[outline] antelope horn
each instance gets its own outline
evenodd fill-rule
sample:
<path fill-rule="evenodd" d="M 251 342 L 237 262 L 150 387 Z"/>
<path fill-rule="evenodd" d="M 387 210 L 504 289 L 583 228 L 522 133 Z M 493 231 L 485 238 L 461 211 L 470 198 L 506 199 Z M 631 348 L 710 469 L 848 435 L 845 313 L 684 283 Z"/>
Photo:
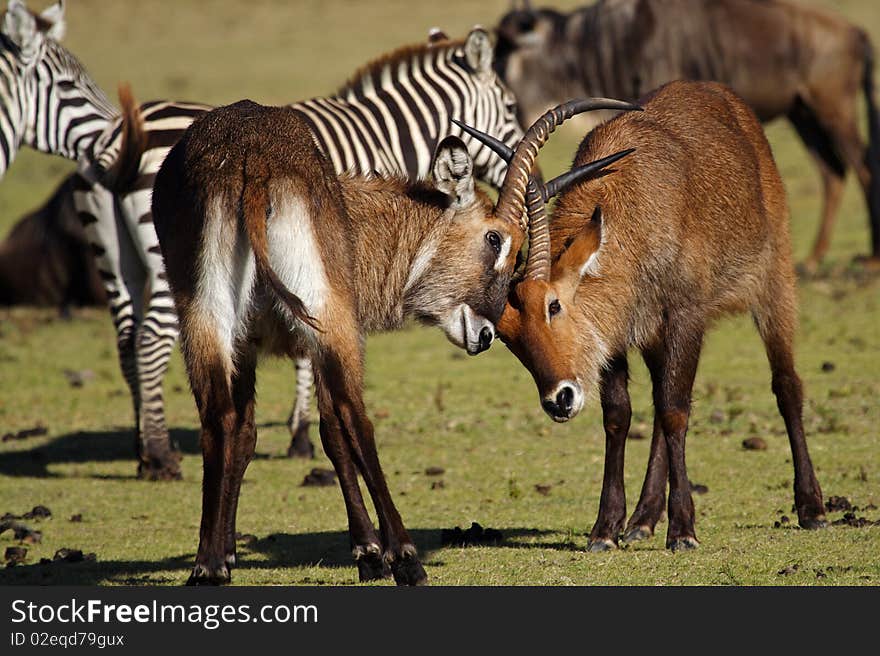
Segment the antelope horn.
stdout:
<path fill-rule="evenodd" d="M 540 191 L 545 203 L 570 186 L 590 177 L 603 169 L 635 151 L 635 149 L 629 149 L 573 169 L 557 177 L 540 187 Z M 460 127 L 463 131 L 481 142 L 488 147 L 506 162 L 510 164 L 515 151 L 504 143 L 492 136 L 482 132 L 456 119 L 451 119 L 453 123 Z"/>
<path fill-rule="evenodd" d="M 621 101 L 599 98 L 570 101 L 548 111 L 529 128 L 515 150 L 499 195 L 496 211 L 496 215 L 512 223 L 520 225 L 525 231 L 526 227 L 521 220 L 521 213 L 526 201 L 525 194 L 531 172 L 540 148 L 559 124 L 579 113 L 597 110 L 616 110 L 621 111 L 642 110 L 640 106 Z"/>
<path fill-rule="evenodd" d="M 486 133 L 480 131 L 454 118 L 450 120 L 464 132 L 481 142 L 488 147 L 506 162 L 509 164 L 514 156 L 514 150 L 498 139 Z"/>
<path fill-rule="evenodd" d="M 569 187 L 602 172 L 607 167 L 634 152 L 636 148 L 632 148 L 621 151 L 609 156 L 578 167 L 560 175 L 542 186 L 541 191 L 543 202 L 546 202 Z"/>

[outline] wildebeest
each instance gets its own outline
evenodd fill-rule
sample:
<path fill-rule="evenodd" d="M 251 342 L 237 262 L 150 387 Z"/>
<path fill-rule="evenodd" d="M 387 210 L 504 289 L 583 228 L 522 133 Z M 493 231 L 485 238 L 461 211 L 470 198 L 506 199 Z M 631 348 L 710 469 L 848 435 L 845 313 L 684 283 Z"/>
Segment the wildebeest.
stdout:
<path fill-rule="evenodd" d="M 853 167 L 867 199 L 871 230 L 870 266 L 880 264 L 880 123 L 874 95 L 874 50 L 866 32 L 834 14 L 784 0 L 603 0 L 567 14 L 550 9 L 532 9 L 528 4 L 505 15 L 499 23 L 495 65 L 517 97 L 524 122 L 566 98 L 599 95 L 633 100 L 664 83 L 678 79 L 719 81 L 729 86 L 748 103 L 763 122 L 785 115 L 791 121 L 819 168 L 823 184 L 824 204 L 819 232 L 804 267 L 813 271 L 826 254 L 842 197 L 845 175 Z M 859 132 L 857 98 L 861 89 L 868 105 L 869 145 L 866 149 Z"/>
<path fill-rule="evenodd" d="M 57 306 L 64 311 L 71 306 L 104 305 L 106 298 L 91 250 L 73 203 L 73 194 L 78 178 L 74 173 L 62 182 L 44 205 L 21 218 L 12 228 L 0 246 L 0 305 L 40 305 Z"/>
<path fill-rule="evenodd" d="M 292 108 L 270 108 L 245 100 L 200 116 L 170 151 L 156 177 L 151 208 L 180 323 L 181 346 L 200 417 L 204 472 L 201 535 L 190 583 L 225 583 L 235 559 L 235 517 L 241 481 L 255 448 L 254 397 L 257 348 L 282 355 L 308 354 L 315 364 L 321 441 L 339 476 L 349 520 L 351 544 L 362 581 L 392 574 L 398 584 L 422 584 L 427 577 L 388 490 L 362 397 L 364 339 L 369 332 L 399 328 L 407 316 L 442 328 L 449 339 L 473 355 L 489 347 L 494 337 L 494 324 L 503 310 L 517 255 L 525 236 L 523 197 L 533 163 L 549 131 L 542 123 L 527 133 L 517 150 L 522 156 L 507 172 L 496 207 L 474 184 L 474 161 L 460 138 L 449 136 L 439 143 L 432 166 L 434 185 L 391 177 L 336 175 L 330 162 L 320 153 L 307 123 Z M 379 516 L 380 538 L 365 508 L 357 479 L 362 474 Z M 625 107 L 624 103 L 599 103 L 582 107 Z"/>
<path fill-rule="evenodd" d="M 517 284 L 497 326 L 500 337 L 534 376 L 544 410 L 556 421 L 568 421 L 582 409 L 586 395 L 599 386 L 606 440 L 605 467 L 599 514 L 588 541 L 591 551 L 615 548 L 627 517 L 623 481 L 624 448 L 630 425 L 627 350 L 638 347 L 651 374 L 655 415 L 649 467 L 638 504 L 622 537 L 626 542 L 651 536 L 664 508 L 667 477 L 669 484 L 667 547 L 674 550 L 695 547 L 694 510 L 685 463 L 685 438 L 689 421 L 692 389 L 705 331 L 721 315 L 749 310 L 764 342 L 772 373 L 772 388 L 788 432 L 794 465 L 794 496 L 800 526 L 817 529 L 825 525 L 823 498 L 807 449 L 802 420 L 802 388 L 794 367 L 792 346 L 796 322 L 795 277 L 790 254 L 789 215 L 785 192 L 767 140 L 755 115 L 728 88 L 713 82 L 672 82 L 643 100 L 644 112 L 621 115 L 593 130 L 581 143 L 574 163 L 591 161 L 624 148 L 636 148 L 606 176 L 576 184 L 560 196 L 548 229 L 541 203 L 529 202 L 530 222 L 545 249 L 530 249 L 525 278 Z"/>

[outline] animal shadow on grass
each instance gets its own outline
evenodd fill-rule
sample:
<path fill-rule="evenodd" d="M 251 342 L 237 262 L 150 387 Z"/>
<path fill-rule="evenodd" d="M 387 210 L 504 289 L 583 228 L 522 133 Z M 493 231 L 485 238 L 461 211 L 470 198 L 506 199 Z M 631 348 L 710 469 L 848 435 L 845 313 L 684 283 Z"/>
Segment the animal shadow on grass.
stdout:
<path fill-rule="evenodd" d="M 27 450 L 19 450 L 0 453 L 0 476 L 50 478 L 60 476 L 48 470 L 50 465 L 98 462 L 127 461 L 131 463 L 131 475 L 119 476 L 96 475 L 93 477 L 105 479 L 109 478 L 134 479 L 136 459 L 133 430 L 121 429 L 102 431 L 76 432 L 59 436 L 48 442 Z M 170 433 L 172 441 L 183 454 L 200 454 L 197 431 L 186 429 L 172 429 Z"/>
<path fill-rule="evenodd" d="M 177 586 L 185 583 L 194 559 L 194 553 L 150 561 L 105 561 L 97 553 L 97 562 L 31 564 L 17 566 L 0 570 L 0 585 L 97 585 L 102 583 L 133 585 L 162 585 Z M 236 573 L 251 570 L 281 570 L 303 567 L 314 567 L 331 570 L 342 568 L 350 570 L 347 583 L 357 583 L 357 571 L 350 552 L 348 532 L 342 531 L 325 531 L 299 534 L 272 534 L 266 537 L 239 543 L 239 563 L 233 571 L 233 581 L 237 580 Z M 503 540 L 493 548 L 569 549 L 569 544 L 561 542 L 544 542 L 534 539 L 555 532 L 528 528 L 502 528 Z M 409 532 L 418 547 L 423 562 L 430 567 L 443 567 L 440 528 L 413 529 Z M 284 576 L 272 579 L 274 584 L 284 584 Z M 322 583 L 312 576 L 308 583 Z"/>

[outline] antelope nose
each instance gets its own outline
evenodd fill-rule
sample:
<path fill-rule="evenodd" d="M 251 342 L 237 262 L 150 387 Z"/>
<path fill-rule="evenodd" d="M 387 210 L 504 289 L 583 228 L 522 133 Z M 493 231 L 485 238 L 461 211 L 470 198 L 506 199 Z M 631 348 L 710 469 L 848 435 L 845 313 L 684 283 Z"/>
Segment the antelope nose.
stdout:
<path fill-rule="evenodd" d="M 491 327 L 485 325 L 482 329 L 479 335 L 479 351 L 481 352 L 489 349 L 494 339 L 494 332 Z"/>
<path fill-rule="evenodd" d="M 559 391 L 556 396 L 556 405 L 561 412 L 566 415 L 570 414 L 573 407 L 574 397 L 575 396 L 573 388 L 565 384 Z"/>
<path fill-rule="evenodd" d="M 546 413 L 556 422 L 565 422 L 578 414 L 582 407 L 584 399 L 579 383 L 572 381 L 562 381 L 558 386 L 544 397 L 541 404 Z"/>

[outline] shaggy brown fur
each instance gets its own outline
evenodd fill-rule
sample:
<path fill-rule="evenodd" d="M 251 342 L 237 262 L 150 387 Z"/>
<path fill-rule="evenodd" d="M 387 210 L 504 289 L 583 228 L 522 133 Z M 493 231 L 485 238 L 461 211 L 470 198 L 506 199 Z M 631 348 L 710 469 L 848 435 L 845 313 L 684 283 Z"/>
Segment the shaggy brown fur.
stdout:
<path fill-rule="evenodd" d="M 308 353 L 315 363 L 323 445 L 338 473 L 348 513 L 352 547 L 363 581 L 392 574 L 399 584 L 419 584 L 427 580 L 414 546 L 393 503 L 378 461 L 372 427 L 362 401 L 363 341 L 368 331 L 398 328 L 407 315 L 444 328 L 450 338 L 473 354 L 488 347 L 494 323 L 502 313 L 517 254 L 523 242 L 522 207 L 509 199 L 498 214 L 486 195 L 473 187 L 473 163 L 463 143 L 453 136 L 442 141 L 434 158 L 434 185 L 335 175 L 297 112 L 288 108 L 268 108 L 246 101 L 211 111 L 195 121 L 170 152 L 155 179 L 153 215 L 180 322 L 182 348 L 201 419 L 204 466 L 203 507 L 200 544 L 191 583 L 224 583 L 235 560 L 235 514 L 242 475 L 253 453 L 256 436 L 253 418 L 256 350 L 280 354 Z M 363 475 L 380 519 L 380 537 L 366 512 L 356 474 Z M 499 208 L 513 195 L 502 190 Z"/>
<path fill-rule="evenodd" d="M 74 205 L 73 198 L 77 176 L 73 175 L 65 179 L 43 206 L 21 218 L 13 227 L 0 245 L 0 305 L 56 305 L 64 311 L 71 305 L 103 305 L 107 301 L 93 255 Z"/>
<path fill-rule="evenodd" d="M 795 472 L 795 500 L 801 526 L 812 529 L 824 525 L 822 497 L 806 447 L 801 418 L 802 389 L 794 368 L 792 346 L 796 321 L 795 280 L 791 261 L 787 206 L 783 186 L 768 144 L 755 115 L 727 88 L 717 84 L 676 82 L 662 87 L 644 102 L 645 112 L 625 114 L 593 130 L 581 144 L 574 162 L 583 163 L 631 146 L 637 151 L 616 165 L 614 174 L 577 185 L 560 197 L 551 225 L 552 271 L 549 281 L 526 279 L 517 286 L 497 328 L 505 342 L 534 375 L 545 409 L 556 421 L 567 421 L 581 409 L 585 392 L 599 385 L 607 440 L 605 472 L 599 515 L 590 538 L 591 550 L 615 547 L 624 522 L 623 451 L 630 420 L 626 350 L 638 347 L 651 371 L 656 415 L 649 473 L 625 538 L 629 540 L 651 535 L 663 510 L 667 472 L 670 486 L 667 546 L 674 549 L 696 546 L 692 500 L 684 462 L 684 443 L 690 408 L 690 395 L 705 330 L 720 316 L 734 312 L 750 311 L 768 351 L 775 393 L 791 440 Z"/>

